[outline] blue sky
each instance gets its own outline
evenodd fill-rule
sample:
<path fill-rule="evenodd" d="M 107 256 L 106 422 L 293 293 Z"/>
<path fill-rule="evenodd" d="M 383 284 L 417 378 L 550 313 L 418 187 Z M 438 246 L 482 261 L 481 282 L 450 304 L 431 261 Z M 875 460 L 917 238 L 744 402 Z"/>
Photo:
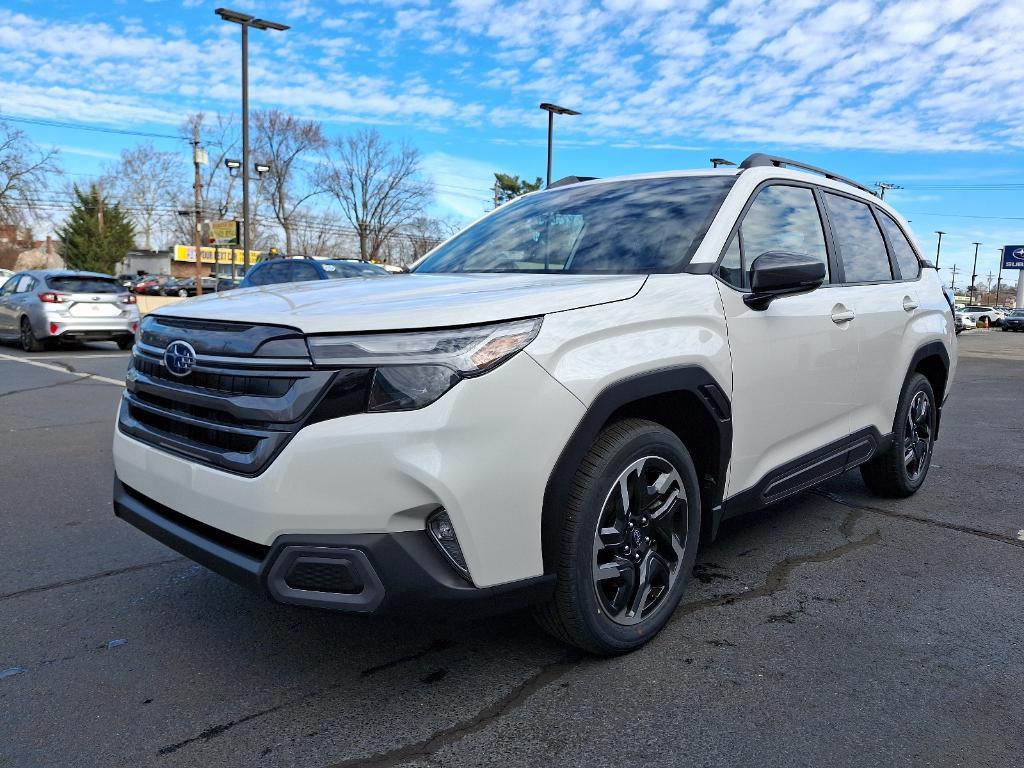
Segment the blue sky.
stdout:
<path fill-rule="evenodd" d="M 289 32 L 253 32 L 250 46 L 252 107 L 276 107 L 321 120 L 330 135 L 372 124 L 393 140 L 408 139 L 424 153 L 424 168 L 438 186 L 434 212 L 467 222 L 486 209 L 494 169 L 532 177 L 544 173 L 546 116 L 536 107 L 541 100 L 565 104 L 584 114 L 556 120 L 555 175 L 598 175 L 707 166 L 711 155 L 739 161 L 753 150 L 774 152 L 828 167 L 869 184 L 881 180 L 903 185 L 886 196 L 909 218 L 927 255 L 934 255 L 936 229 L 944 230 L 942 266 L 970 270 L 974 240 L 982 243 L 978 273 L 996 270 L 998 245 L 1024 242 L 1024 70 L 1021 64 L 1024 6 L 1020 0 L 744 0 L 493 2 L 487 0 L 350 2 L 221 0 L 239 10 L 290 24 Z M 239 97 L 239 29 L 213 15 L 219 3 L 193 0 L 43 2 L 0 0 L 0 115 L 173 135 L 189 111 L 235 111 Z M 18 123 L 37 143 L 60 146 L 64 166 L 84 180 L 142 137 Z M 177 141 L 155 138 L 160 148 L 188 150 Z"/>

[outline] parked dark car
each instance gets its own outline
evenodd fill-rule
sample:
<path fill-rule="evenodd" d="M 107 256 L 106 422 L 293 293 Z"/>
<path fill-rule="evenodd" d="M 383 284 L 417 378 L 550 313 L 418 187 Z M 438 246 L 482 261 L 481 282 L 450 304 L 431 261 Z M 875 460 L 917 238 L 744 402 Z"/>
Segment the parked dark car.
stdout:
<path fill-rule="evenodd" d="M 234 289 L 239 287 L 240 279 L 228 278 L 218 278 L 216 284 L 216 291 L 225 291 Z"/>
<path fill-rule="evenodd" d="M 364 261 L 343 259 L 319 260 L 297 259 L 274 259 L 258 263 L 249 270 L 239 287 L 248 287 L 283 283 L 342 278 L 386 277 L 390 274 L 381 267 Z"/>
<path fill-rule="evenodd" d="M 1003 331 L 1024 331 L 1024 309 L 1014 309 L 1005 316 L 1002 322 L 1002 327 Z"/>
<path fill-rule="evenodd" d="M 167 296 L 189 297 L 197 295 L 195 278 L 185 278 L 167 282 L 164 286 L 162 291 L 162 295 Z M 217 279 L 212 277 L 204 277 L 202 280 L 202 288 L 204 293 L 211 293 L 217 291 Z"/>

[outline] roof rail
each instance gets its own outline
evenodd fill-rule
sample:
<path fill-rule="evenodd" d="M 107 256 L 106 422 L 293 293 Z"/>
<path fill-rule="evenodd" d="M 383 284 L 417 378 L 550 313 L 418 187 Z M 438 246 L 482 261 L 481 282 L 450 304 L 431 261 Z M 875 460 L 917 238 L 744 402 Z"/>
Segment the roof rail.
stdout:
<path fill-rule="evenodd" d="M 552 183 L 549 188 L 554 188 L 597 179 L 598 177 L 576 176 L 566 176 Z"/>
<path fill-rule="evenodd" d="M 830 179 L 848 184 L 877 197 L 877 192 L 853 180 L 822 168 L 794 160 L 762 153 L 755 153 L 747 157 L 739 166 L 741 170 L 756 167 L 765 167 L 769 166 L 780 167 L 790 167 L 818 174 Z"/>

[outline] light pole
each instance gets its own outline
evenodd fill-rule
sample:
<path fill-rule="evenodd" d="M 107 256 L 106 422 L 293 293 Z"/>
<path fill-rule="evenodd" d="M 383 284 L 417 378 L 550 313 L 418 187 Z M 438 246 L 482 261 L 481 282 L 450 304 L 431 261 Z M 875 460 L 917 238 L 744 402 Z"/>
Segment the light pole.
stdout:
<path fill-rule="evenodd" d="M 249 234 L 250 230 L 249 209 L 249 136 L 248 113 L 248 28 L 252 27 L 262 30 L 270 29 L 280 31 L 288 30 L 290 26 L 258 18 L 225 8 L 217 8 L 214 13 L 226 21 L 239 24 L 241 28 L 242 104 L 242 203 L 243 209 L 242 242 L 244 265 L 247 272 L 250 258 L 250 249 Z"/>
<path fill-rule="evenodd" d="M 936 230 L 935 232 L 938 236 L 938 241 L 936 253 L 936 260 L 935 265 L 937 272 L 939 268 L 939 264 L 942 236 L 947 233 L 943 231 Z"/>
<path fill-rule="evenodd" d="M 581 114 L 580 112 L 550 103 L 540 103 L 539 108 L 548 112 L 548 130 L 546 187 L 550 189 L 551 183 L 552 159 L 553 131 L 554 114 L 573 116 Z"/>
<path fill-rule="evenodd" d="M 1002 260 L 1003 247 L 998 249 L 999 255 L 999 267 L 996 286 L 996 294 L 995 303 L 997 307 L 999 305 L 1001 290 L 1001 277 L 1003 266 L 1003 258 Z"/>
<path fill-rule="evenodd" d="M 976 288 L 975 283 L 977 274 L 976 273 L 978 250 L 980 243 L 976 242 L 972 242 L 975 246 L 974 263 L 973 263 L 971 283 L 970 289 L 971 295 L 971 303 L 974 304 L 976 303 L 975 297 L 976 293 Z"/>

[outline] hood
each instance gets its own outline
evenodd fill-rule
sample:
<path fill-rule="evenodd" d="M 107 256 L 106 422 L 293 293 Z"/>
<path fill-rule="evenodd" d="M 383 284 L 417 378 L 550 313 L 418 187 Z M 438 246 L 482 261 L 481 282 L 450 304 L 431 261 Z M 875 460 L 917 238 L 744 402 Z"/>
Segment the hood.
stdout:
<path fill-rule="evenodd" d="M 411 274 L 374 278 L 353 278 L 293 283 L 227 291 L 177 303 L 157 310 L 155 314 L 184 318 L 249 322 L 291 326 L 309 334 L 393 330 L 468 325 L 546 314 L 632 298 L 640 290 L 646 275 L 479 274 Z"/>

